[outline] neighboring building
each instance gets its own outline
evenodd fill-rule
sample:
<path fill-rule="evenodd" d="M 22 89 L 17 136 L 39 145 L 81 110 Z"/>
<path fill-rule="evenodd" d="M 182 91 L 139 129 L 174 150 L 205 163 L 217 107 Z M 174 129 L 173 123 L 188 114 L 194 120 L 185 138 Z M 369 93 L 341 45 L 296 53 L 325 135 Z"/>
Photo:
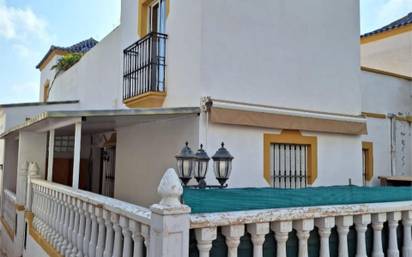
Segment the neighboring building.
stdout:
<path fill-rule="evenodd" d="M 412 12 L 406 15 L 406 16 L 387 25 L 381 28 L 361 36 L 361 66 L 399 75 L 412 77 Z"/>
<path fill-rule="evenodd" d="M 357 1 L 326 0 L 296 1 L 261 0 L 258 5 L 253 1 L 215 0 L 201 1 L 139 0 L 122 0 L 121 24 L 97 44 L 93 39 L 79 43 L 80 49 L 71 50 L 52 47 L 38 66 L 41 72 L 40 91 L 45 104 L 54 101 L 77 101 L 75 108 L 49 109 L 13 127 L 8 127 L 1 135 L 5 142 L 5 158 L 3 186 L 8 205 L 18 206 L 16 219 L 15 209 L 3 208 L 8 224 L 4 225 L 20 240 L 24 234 L 23 206 L 30 202 L 30 190 L 26 193 L 27 161 L 32 162 L 31 169 L 38 166 L 38 176 L 49 181 L 39 188 L 37 201 L 57 202 L 60 196 L 48 196 L 49 184 L 58 192 L 59 188 L 70 194 L 84 194 L 80 189 L 103 195 L 86 194 L 94 205 L 89 209 L 94 228 L 93 239 L 85 237 L 85 243 L 97 244 L 97 224 L 103 230 L 103 214 L 110 227 L 116 230 L 116 238 L 130 248 L 130 234 L 118 216 L 99 213 L 96 222 L 93 209 L 102 210 L 101 201 L 131 210 L 127 203 L 109 200 L 106 196 L 147 207 L 158 201 L 157 187 L 165 169 L 176 166 L 175 156 L 188 140 L 193 152 L 202 144 L 211 157 L 223 141 L 235 159 L 228 187 L 265 187 L 294 188 L 335 185 L 378 185 L 378 176 L 412 175 L 411 113 L 412 105 L 410 75 L 392 76 L 394 72 L 382 74 L 374 68 L 360 68 L 359 23 L 359 5 Z M 51 68 L 62 54 L 88 50 L 75 66 L 56 76 Z M 3 234 L 4 248 L 20 256 L 23 251 L 23 240 L 15 241 Z M 61 252 L 66 253 L 60 237 L 50 236 Z M 216 184 L 213 172 L 209 171 L 206 180 L 208 184 Z M 41 242 L 51 248 L 39 235 L 31 235 L 37 243 Z M 103 236 L 99 234 L 100 253 L 102 257 Z M 39 225 L 40 233 L 51 229 Z M 95 256 L 92 245 L 88 256 Z M 42 222 L 35 219 L 34 227 Z M 36 244 L 36 251 L 43 252 Z M 68 198 L 64 192 L 63 201 Z"/>

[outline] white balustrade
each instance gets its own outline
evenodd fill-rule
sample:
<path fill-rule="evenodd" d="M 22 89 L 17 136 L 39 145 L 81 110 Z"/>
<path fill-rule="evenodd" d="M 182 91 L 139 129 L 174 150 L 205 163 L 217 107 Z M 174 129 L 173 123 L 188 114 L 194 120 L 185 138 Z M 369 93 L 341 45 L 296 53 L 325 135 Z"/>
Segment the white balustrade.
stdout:
<path fill-rule="evenodd" d="M 190 215 L 191 227 L 195 233 L 199 257 L 209 257 L 219 227 L 225 239 L 229 257 L 237 257 L 240 237 L 244 235 L 244 227 L 251 236 L 251 242 L 253 246 L 253 257 L 261 257 L 263 253 L 262 247 L 270 231 L 274 232 L 276 247 L 276 257 L 287 257 L 286 242 L 291 239 L 290 233 L 295 229 L 298 242 L 298 257 L 308 257 L 308 240 L 316 226 L 320 242 L 319 257 L 330 257 L 329 239 L 335 226 L 338 239 L 338 257 L 348 257 L 348 235 L 351 227 L 354 226 L 356 231 L 356 257 L 367 257 L 366 240 L 366 232 L 369 226 L 373 229 L 372 246 L 372 257 L 383 257 L 385 250 L 382 243 L 384 222 L 389 222 L 387 257 L 398 257 L 401 250 L 404 257 L 412 257 L 412 200 L 403 202 L 395 202 L 333 206 L 308 207 L 262 210 L 215 213 L 194 214 Z M 402 249 L 398 248 L 397 227 L 403 225 L 403 242 Z"/>
<path fill-rule="evenodd" d="M 3 193 L 4 199 L 3 197 L 4 202 L 3 213 L 3 217 L 8 226 L 12 231 L 9 232 L 13 233 L 15 232 L 16 216 L 16 194 L 8 190 L 4 190 Z"/>
<path fill-rule="evenodd" d="M 148 245 L 150 233 L 150 210 L 145 208 L 91 193 L 78 190 L 42 180 L 32 179 L 31 184 L 31 211 L 34 215 L 32 226 L 51 246 L 63 256 L 72 257 L 144 257 L 144 244 Z M 15 198 L 10 192 L 5 194 L 5 206 L 9 206 L 15 213 Z"/>

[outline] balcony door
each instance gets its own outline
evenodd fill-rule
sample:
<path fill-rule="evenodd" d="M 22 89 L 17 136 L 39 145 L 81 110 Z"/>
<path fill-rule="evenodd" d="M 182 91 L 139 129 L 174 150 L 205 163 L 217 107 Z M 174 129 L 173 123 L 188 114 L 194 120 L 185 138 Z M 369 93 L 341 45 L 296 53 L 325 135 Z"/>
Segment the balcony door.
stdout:
<path fill-rule="evenodd" d="M 157 35 L 156 33 L 165 34 L 166 18 L 166 5 L 165 0 L 156 0 L 150 5 L 148 18 L 149 16 L 149 30 L 147 31 L 154 33 L 152 41 L 151 52 L 151 78 L 151 91 L 160 92 L 164 91 L 165 87 L 165 64 L 166 46 L 165 41 L 163 37 Z"/>
<path fill-rule="evenodd" d="M 148 16 L 150 20 L 149 21 L 149 32 L 165 33 L 165 27 L 166 11 L 165 0 L 155 0 L 150 6 L 149 10 L 149 14 Z"/>

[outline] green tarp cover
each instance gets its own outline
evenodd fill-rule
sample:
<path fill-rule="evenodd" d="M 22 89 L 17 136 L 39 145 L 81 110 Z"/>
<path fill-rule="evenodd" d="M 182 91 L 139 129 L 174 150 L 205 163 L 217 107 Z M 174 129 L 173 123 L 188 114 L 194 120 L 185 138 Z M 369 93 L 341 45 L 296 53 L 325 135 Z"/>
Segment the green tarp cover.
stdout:
<path fill-rule="evenodd" d="M 230 189 L 201 189 L 185 188 L 183 195 L 183 202 L 192 208 L 192 213 L 200 213 L 223 212 L 280 208 L 303 207 L 315 206 L 352 204 L 403 201 L 412 200 L 412 187 L 368 187 L 346 186 L 332 186 L 330 187 L 315 187 L 299 189 L 250 188 Z"/>

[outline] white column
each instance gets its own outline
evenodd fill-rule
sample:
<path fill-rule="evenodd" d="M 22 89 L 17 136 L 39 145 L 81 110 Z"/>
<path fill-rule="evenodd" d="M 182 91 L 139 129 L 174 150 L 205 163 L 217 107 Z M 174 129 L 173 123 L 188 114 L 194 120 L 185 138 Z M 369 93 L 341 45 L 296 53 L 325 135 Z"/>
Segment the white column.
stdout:
<path fill-rule="evenodd" d="M 325 218 L 320 218 L 315 220 L 316 227 L 318 227 L 318 231 L 320 238 L 320 257 L 328 257 L 330 256 L 329 243 L 329 238 L 331 233 L 331 229 L 335 226 L 335 218 L 333 217 L 323 217 Z"/>
<path fill-rule="evenodd" d="M 336 218 L 336 222 L 338 235 L 339 239 L 338 253 L 338 257 L 348 257 L 348 243 L 347 236 L 349 232 L 349 227 L 353 225 L 353 216 L 341 216 Z"/>
<path fill-rule="evenodd" d="M 49 138 L 48 157 L 48 165 L 47 180 L 51 182 L 53 177 L 53 169 L 54 151 L 54 146 L 55 134 L 55 130 L 53 129 L 49 131 Z"/>
<path fill-rule="evenodd" d="M 297 236 L 299 240 L 299 246 L 298 257 L 308 257 L 308 247 L 307 242 L 310 235 L 310 231 L 313 230 L 314 226 L 314 220 L 312 219 L 305 219 L 303 220 L 298 220 L 293 222 L 293 226 L 294 228 L 297 232 Z"/>
<path fill-rule="evenodd" d="M 386 213 L 379 213 L 377 214 L 373 214 L 372 217 L 373 238 L 373 246 L 372 257 L 384 257 L 383 249 L 382 244 L 382 234 L 383 224 L 386 220 Z"/>
<path fill-rule="evenodd" d="M 245 229 L 244 225 L 230 225 L 232 226 L 228 226 L 222 227 L 222 234 L 225 236 L 226 240 L 226 244 L 228 248 L 228 257 L 237 257 L 238 255 L 238 247 L 240 243 L 240 237 L 244 236 L 245 230 Z"/>
<path fill-rule="evenodd" d="M 79 181 L 80 167 L 80 163 L 81 143 L 81 133 L 82 123 L 80 122 L 76 122 L 75 125 L 74 153 L 73 164 L 73 181 L 72 185 L 74 189 L 78 189 L 79 187 Z"/>
<path fill-rule="evenodd" d="M 247 226 L 247 230 L 251 235 L 251 240 L 253 244 L 253 257 L 263 257 L 263 245 L 265 241 L 265 237 L 269 232 L 269 223 L 256 223 L 252 224 L 248 224 Z"/>
<path fill-rule="evenodd" d="M 412 257 L 412 239 L 411 235 L 412 231 L 411 232 L 412 220 L 412 211 L 406 211 L 402 213 L 403 232 L 404 238 L 402 251 L 403 255 L 403 257 Z"/>
<path fill-rule="evenodd" d="M 96 246 L 96 257 L 103 257 L 104 248 L 105 240 L 105 225 L 103 217 L 103 209 L 99 208 L 96 208 L 96 212 L 98 227 L 97 248 Z"/>
<path fill-rule="evenodd" d="M 275 222 L 271 224 L 271 229 L 275 232 L 275 236 L 277 244 L 277 257 L 287 257 L 287 252 L 286 243 L 288 239 L 289 234 L 292 230 L 292 221 L 278 221 L 280 222 Z"/>
<path fill-rule="evenodd" d="M 354 220 L 357 233 L 357 246 L 356 257 L 367 257 L 366 244 L 366 235 L 365 233 L 367 229 L 367 225 L 370 224 L 371 220 L 371 215 L 369 214 L 366 214 L 362 215 L 357 215 Z"/>
<path fill-rule="evenodd" d="M 130 230 L 132 233 L 132 238 L 134 243 L 133 246 L 133 257 L 142 257 L 143 255 L 143 238 L 141 234 L 141 228 L 139 223 L 133 220 L 129 220 L 129 226 Z"/>
<path fill-rule="evenodd" d="M 392 213 L 388 213 L 388 218 L 389 236 L 389 240 L 387 252 L 387 256 L 390 257 L 399 257 L 399 253 L 397 241 L 397 229 L 399 221 L 401 218 L 401 212 L 390 212 Z"/>
<path fill-rule="evenodd" d="M 106 228 L 106 232 L 105 247 L 103 255 L 105 257 L 110 257 L 112 256 L 113 248 L 114 234 L 113 229 L 113 225 L 111 221 L 111 213 L 107 210 L 103 210 L 103 216 L 105 223 Z"/>
<path fill-rule="evenodd" d="M 216 227 L 212 227 L 210 228 L 201 228 L 195 229 L 195 233 L 197 242 L 197 247 L 199 251 L 199 257 L 209 257 L 210 255 L 210 251 L 212 247 L 212 241 L 216 239 L 217 235 L 217 229 Z"/>
<path fill-rule="evenodd" d="M 183 189 L 180 181 L 174 169 L 168 169 L 161 180 L 158 188 L 158 192 L 161 197 L 160 203 L 151 206 L 150 237 L 149 257 L 166 257 L 171 256 L 188 257 L 189 253 L 189 242 L 190 220 L 189 214 L 191 210 L 189 207 L 180 203 L 180 197 L 183 193 Z"/>

